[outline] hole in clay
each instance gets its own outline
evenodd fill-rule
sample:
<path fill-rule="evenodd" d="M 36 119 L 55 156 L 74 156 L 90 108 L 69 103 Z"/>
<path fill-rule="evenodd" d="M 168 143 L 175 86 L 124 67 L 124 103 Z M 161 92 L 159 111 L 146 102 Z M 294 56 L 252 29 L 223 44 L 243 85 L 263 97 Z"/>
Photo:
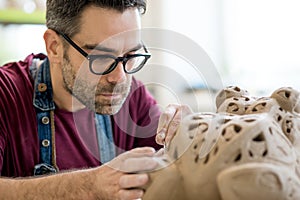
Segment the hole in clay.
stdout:
<path fill-rule="evenodd" d="M 234 104 L 236 103 L 230 103 L 227 105 L 232 106 L 236 105 Z"/>
<path fill-rule="evenodd" d="M 290 92 L 286 91 L 285 92 L 285 97 L 288 98 L 290 97 Z"/>
<path fill-rule="evenodd" d="M 282 118 L 280 115 L 277 117 L 277 121 L 280 122 Z"/>
<path fill-rule="evenodd" d="M 280 106 L 279 109 L 280 111 L 284 111 L 283 110 Z"/>
<path fill-rule="evenodd" d="M 223 129 L 221 134 L 222 134 L 223 137 L 226 133 L 226 129 Z"/>
<path fill-rule="evenodd" d="M 264 137 L 263 133 L 260 133 L 260 134 L 256 136 L 256 137 L 252 139 L 254 142 L 260 142 L 265 141 L 265 137 Z"/>
<path fill-rule="evenodd" d="M 250 100 L 247 96 L 245 99 L 245 101 L 249 101 Z"/>
<path fill-rule="evenodd" d="M 224 122 L 225 125 L 227 123 L 232 120 L 230 119 L 225 119 Z"/>
<path fill-rule="evenodd" d="M 292 124 L 292 121 L 287 119 L 286 122 L 286 124 Z"/>
<path fill-rule="evenodd" d="M 199 116 L 195 116 L 194 115 L 193 120 L 199 120 L 203 119 L 203 118 Z"/>
<path fill-rule="evenodd" d="M 248 108 L 248 106 L 245 106 L 245 112 Z"/>
<path fill-rule="evenodd" d="M 288 132 L 286 133 L 288 133 L 292 132 L 291 131 L 290 127 L 289 129 L 288 127 L 286 131 Z"/>
<path fill-rule="evenodd" d="M 251 110 L 254 112 L 258 111 L 257 110 L 255 107 Z"/>
<path fill-rule="evenodd" d="M 198 145 L 196 143 L 194 146 L 194 149 L 197 149 Z"/>
<path fill-rule="evenodd" d="M 200 125 L 197 123 L 195 124 L 193 124 L 189 125 L 188 131 L 190 131 L 195 129 Z"/>
<path fill-rule="evenodd" d="M 266 105 L 265 101 L 264 103 L 260 104 L 265 107 Z"/>
<path fill-rule="evenodd" d="M 251 150 L 248 151 L 250 157 L 253 157 L 253 152 L 252 154 Z"/>
<path fill-rule="evenodd" d="M 248 119 L 244 120 L 244 121 L 248 123 L 256 121 L 255 119 Z"/>
<path fill-rule="evenodd" d="M 209 160 L 209 154 L 207 154 L 206 158 L 205 156 L 204 164 L 207 164 Z"/>
<path fill-rule="evenodd" d="M 239 99 L 235 97 L 234 99 L 233 97 L 233 100 L 238 101 Z"/>
<path fill-rule="evenodd" d="M 190 134 L 189 139 L 193 139 L 195 137 L 191 135 Z"/>
<path fill-rule="evenodd" d="M 267 155 L 268 151 L 267 149 L 263 152 L 262 156 L 265 157 Z"/>
<path fill-rule="evenodd" d="M 194 163 L 198 163 L 199 159 L 199 156 L 197 155 L 194 160 L 196 162 Z"/>
<path fill-rule="evenodd" d="M 213 155 L 216 155 L 219 149 L 217 145 L 214 150 Z"/>
<path fill-rule="evenodd" d="M 269 131 L 272 136 L 273 134 L 273 132 L 271 127 L 269 127 Z"/>
<path fill-rule="evenodd" d="M 243 154 L 239 153 L 234 160 L 234 162 L 237 162 L 241 160 L 242 156 L 242 155 Z"/>
<path fill-rule="evenodd" d="M 232 112 L 236 112 L 240 109 L 238 108 L 236 108 L 232 110 Z"/>
<path fill-rule="evenodd" d="M 177 146 L 174 151 L 173 158 L 178 159 L 178 153 Z"/>
<path fill-rule="evenodd" d="M 238 92 L 240 92 L 242 90 L 238 87 L 234 87 L 234 90 Z"/>
<path fill-rule="evenodd" d="M 236 125 L 234 125 L 234 129 L 236 133 L 239 133 L 240 132 L 242 128 L 240 126 Z"/>

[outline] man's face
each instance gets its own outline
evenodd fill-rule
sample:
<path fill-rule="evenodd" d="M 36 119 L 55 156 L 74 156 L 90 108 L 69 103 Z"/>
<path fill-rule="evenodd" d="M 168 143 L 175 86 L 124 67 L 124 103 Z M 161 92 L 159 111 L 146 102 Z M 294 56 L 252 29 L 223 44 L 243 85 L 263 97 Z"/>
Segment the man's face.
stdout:
<path fill-rule="evenodd" d="M 114 114 L 119 111 L 122 105 L 126 99 L 130 90 L 132 77 L 124 72 L 122 62 L 110 73 L 105 75 L 94 75 L 89 69 L 89 61 L 70 45 L 64 55 L 62 70 L 63 78 L 64 88 L 79 100 L 79 101 L 90 109 L 101 114 Z M 140 29 L 140 15 L 136 9 L 129 9 L 122 13 L 112 10 L 95 7 L 88 7 L 83 13 L 81 23 L 80 32 L 72 37 L 73 41 L 86 52 L 92 55 L 111 55 L 115 57 L 122 56 L 132 53 L 131 50 L 140 44 L 140 37 L 137 31 L 129 31 Z"/>

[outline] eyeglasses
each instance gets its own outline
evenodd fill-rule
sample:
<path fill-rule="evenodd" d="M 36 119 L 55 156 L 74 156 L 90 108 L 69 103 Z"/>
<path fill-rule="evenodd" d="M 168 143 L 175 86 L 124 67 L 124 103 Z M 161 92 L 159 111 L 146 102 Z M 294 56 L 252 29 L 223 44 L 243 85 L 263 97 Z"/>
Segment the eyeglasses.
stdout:
<path fill-rule="evenodd" d="M 148 51 L 144 45 L 142 45 L 142 48 L 145 53 L 130 54 L 126 55 L 123 57 L 116 57 L 112 55 L 90 55 L 81 48 L 71 39 L 66 35 L 62 33 L 58 32 L 63 38 L 81 54 L 89 61 L 89 67 L 91 72 L 97 75 L 105 75 L 113 71 L 117 66 L 119 62 L 122 62 L 125 73 L 130 74 L 136 73 L 138 71 L 145 65 L 147 61 L 151 56 L 148 52 Z"/>

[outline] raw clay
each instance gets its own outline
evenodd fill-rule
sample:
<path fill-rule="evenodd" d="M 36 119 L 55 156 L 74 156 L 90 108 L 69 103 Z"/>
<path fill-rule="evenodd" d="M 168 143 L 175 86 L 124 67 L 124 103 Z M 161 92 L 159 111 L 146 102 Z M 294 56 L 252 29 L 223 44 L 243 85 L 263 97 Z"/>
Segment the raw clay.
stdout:
<path fill-rule="evenodd" d="M 216 98 L 217 113 L 197 113 L 186 116 L 181 123 L 175 135 L 162 156 L 156 157 L 160 164 L 156 171 L 150 172 L 150 182 L 146 189 L 144 200 L 254 200 L 264 200 L 268 199 L 277 200 L 300 200 L 300 170 L 299 166 L 300 134 L 300 115 L 299 92 L 289 87 L 281 88 L 274 91 L 270 97 L 257 98 L 250 96 L 248 92 L 237 87 L 228 87 L 219 92 Z"/>

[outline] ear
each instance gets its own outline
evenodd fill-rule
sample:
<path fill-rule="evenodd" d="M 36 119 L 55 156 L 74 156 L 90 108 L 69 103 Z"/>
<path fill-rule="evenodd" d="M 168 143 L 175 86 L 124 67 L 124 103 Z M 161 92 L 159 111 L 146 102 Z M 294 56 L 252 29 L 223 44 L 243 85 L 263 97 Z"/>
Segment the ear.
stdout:
<path fill-rule="evenodd" d="M 59 36 L 56 32 L 50 29 L 47 29 L 44 34 L 44 38 L 47 54 L 50 61 L 50 63 L 54 63 L 58 64 L 62 62 L 64 50 L 63 49 L 63 44 L 60 37 Z"/>

